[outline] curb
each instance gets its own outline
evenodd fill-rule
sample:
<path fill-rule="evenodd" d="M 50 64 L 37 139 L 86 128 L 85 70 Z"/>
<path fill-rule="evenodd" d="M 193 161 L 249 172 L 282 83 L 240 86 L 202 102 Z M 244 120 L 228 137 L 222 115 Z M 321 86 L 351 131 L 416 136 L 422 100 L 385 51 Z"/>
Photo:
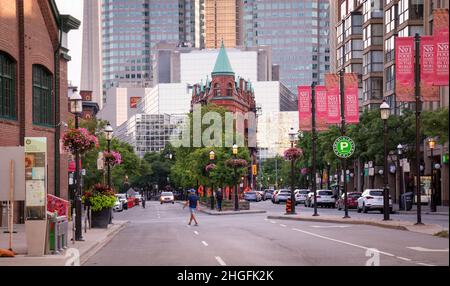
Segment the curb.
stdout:
<path fill-rule="evenodd" d="M 210 215 L 236 215 L 251 214 L 266 213 L 267 211 L 260 210 L 248 211 L 243 211 L 231 212 L 227 213 L 225 212 L 221 212 L 213 213 L 202 210 L 199 211 L 201 212 Z"/>
<path fill-rule="evenodd" d="M 116 229 L 107 235 L 102 241 L 94 243 L 92 246 L 87 249 L 81 254 L 80 255 L 80 265 L 84 265 L 87 261 L 114 238 L 116 234 L 117 234 L 130 222 L 128 221 L 127 221 L 124 223 Z"/>

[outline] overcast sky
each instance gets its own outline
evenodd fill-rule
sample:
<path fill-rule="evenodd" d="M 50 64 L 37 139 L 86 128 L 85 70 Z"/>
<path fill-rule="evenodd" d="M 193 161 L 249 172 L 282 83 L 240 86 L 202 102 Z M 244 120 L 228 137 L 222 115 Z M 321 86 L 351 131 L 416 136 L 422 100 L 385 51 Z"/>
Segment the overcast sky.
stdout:
<path fill-rule="evenodd" d="M 81 68 L 82 41 L 82 24 L 79 29 L 70 31 L 68 40 L 69 50 L 69 54 L 73 59 L 69 62 L 68 73 L 68 80 L 72 82 L 72 84 L 79 87 L 80 82 Z M 83 0 L 56 0 L 59 12 L 62 14 L 69 14 L 74 17 L 81 21 L 82 21 L 83 11 Z"/>

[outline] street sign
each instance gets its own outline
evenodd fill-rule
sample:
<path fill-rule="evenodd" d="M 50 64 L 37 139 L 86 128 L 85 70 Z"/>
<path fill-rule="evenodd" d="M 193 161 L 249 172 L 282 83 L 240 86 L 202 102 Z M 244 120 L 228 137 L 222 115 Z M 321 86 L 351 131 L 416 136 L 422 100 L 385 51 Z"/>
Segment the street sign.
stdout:
<path fill-rule="evenodd" d="M 354 141 L 350 138 L 346 136 L 341 136 L 336 139 L 333 145 L 333 148 L 334 152 L 338 157 L 343 158 L 348 158 L 353 155 L 353 154 L 355 150 L 355 145 Z"/>

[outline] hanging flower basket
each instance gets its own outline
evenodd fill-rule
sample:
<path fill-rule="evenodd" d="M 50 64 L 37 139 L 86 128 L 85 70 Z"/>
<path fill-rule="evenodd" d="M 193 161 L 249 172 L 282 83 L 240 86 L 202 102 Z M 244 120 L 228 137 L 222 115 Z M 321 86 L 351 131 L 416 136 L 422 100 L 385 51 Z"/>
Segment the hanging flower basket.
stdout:
<path fill-rule="evenodd" d="M 302 153 L 302 150 L 294 147 L 295 148 L 291 148 L 287 149 L 284 153 L 284 156 L 285 160 L 295 160 L 301 157 Z"/>
<path fill-rule="evenodd" d="M 63 144 L 65 149 L 70 152 L 74 154 L 77 150 L 81 155 L 82 154 L 98 146 L 98 141 L 97 137 L 91 134 L 87 129 L 83 128 L 76 129 L 71 129 L 66 132 L 63 137 Z"/>
<path fill-rule="evenodd" d="M 242 159 L 229 159 L 224 163 L 229 167 L 246 167 L 248 163 L 247 162 L 246 160 Z"/>
<path fill-rule="evenodd" d="M 208 173 L 213 170 L 216 166 L 215 164 L 211 163 L 207 165 L 206 164 L 205 171 Z"/>
<path fill-rule="evenodd" d="M 103 154 L 105 162 L 105 163 L 110 164 L 110 166 L 120 165 L 122 162 L 121 155 L 119 152 L 113 151 L 109 152 L 105 151 Z"/>
<path fill-rule="evenodd" d="M 309 171 L 308 168 L 302 168 L 301 170 L 301 174 L 304 175 L 308 174 Z"/>

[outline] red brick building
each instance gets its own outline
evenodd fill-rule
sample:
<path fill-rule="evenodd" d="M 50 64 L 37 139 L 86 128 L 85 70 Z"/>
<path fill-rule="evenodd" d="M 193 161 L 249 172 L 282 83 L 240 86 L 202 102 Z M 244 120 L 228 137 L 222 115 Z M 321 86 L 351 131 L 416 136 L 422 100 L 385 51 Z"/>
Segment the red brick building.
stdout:
<path fill-rule="evenodd" d="M 239 112 L 245 114 L 249 112 L 253 114 L 256 119 L 256 105 L 254 91 L 250 81 L 247 81 L 240 77 L 236 78 L 224 46 L 222 43 L 211 77 L 211 81 L 206 78 L 206 84 L 198 83 L 193 86 L 193 93 L 191 103 L 191 110 L 195 104 L 200 104 L 204 105 L 210 103 L 220 106 L 234 113 Z M 246 119 L 244 122 L 244 141 L 247 146 L 249 136 L 249 123 Z M 255 146 L 250 146 L 253 148 L 249 148 L 252 159 L 252 162 L 256 162 L 256 150 Z M 249 166 L 248 177 L 243 183 L 245 188 L 251 180 L 251 166 Z M 256 131 L 256 126 L 253 125 L 254 131 Z"/>
<path fill-rule="evenodd" d="M 0 146 L 24 146 L 24 137 L 47 137 L 48 179 L 48 193 L 64 198 L 68 198 L 67 155 L 60 154 L 59 140 L 63 131 L 64 125 L 60 122 L 68 122 L 67 97 L 67 65 L 70 60 L 67 47 L 67 34 L 70 30 L 79 28 L 80 21 L 68 15 L 60 15 L 54 0 L 0 0 L 0 142 Z"/>

